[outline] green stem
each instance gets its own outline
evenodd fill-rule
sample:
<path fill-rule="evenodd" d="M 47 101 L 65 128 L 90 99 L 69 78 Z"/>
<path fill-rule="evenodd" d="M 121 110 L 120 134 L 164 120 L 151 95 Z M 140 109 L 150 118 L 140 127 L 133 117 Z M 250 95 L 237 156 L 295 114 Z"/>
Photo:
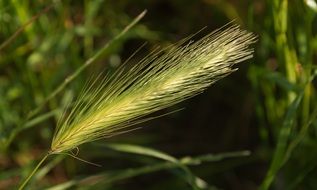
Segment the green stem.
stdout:
<path fill-rule="evenodd" d="M 53 6 L 53 4 L 50 5 L 41 11 L 37 14 L 35 15 L 21 26 L 6 40 L 4 42 L 0 44 L 0 52 L 7 46 L 11 44 L 11 42 L 12 42 L 24 31 L 26 27 L 30 25 L 37 19 L 44 14 L 46 14 Z"/>
<path fill-rule="evenodd" d="M 32 177 L 43 163 L 47 158 L 50 154 L 51 153 L 47 153 L 37 165 L 33 170 L 31 174 L 26 178 L 20 186 L 18 190 L 20 190 L 24 189 L 25 186 Z"/>

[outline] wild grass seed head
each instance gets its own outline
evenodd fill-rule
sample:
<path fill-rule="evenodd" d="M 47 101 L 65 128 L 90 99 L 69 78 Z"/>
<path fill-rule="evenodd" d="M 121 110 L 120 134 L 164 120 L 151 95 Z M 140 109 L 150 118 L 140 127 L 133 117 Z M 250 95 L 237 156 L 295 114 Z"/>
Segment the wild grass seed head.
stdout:
<path fill-rule="evenodd" d="M 145 58 L 127 71 L 120 69 L 113 75 L 102 80 L 92 82 L 85 90 L 75 103 L 71 110 L 57 126 L 51 145 L 51 153 L 58 153 L 70 150 L 84 143 L 115 135 L 130 129 L 135 124 L 144 121 L 144 116 L 164 108 L 171 106 L 200 93 L 216 81 L 228 75 L 234 71 L 233 65 L 252 57 L 253 50 L 248 46 L 255 42 L 255 36 L 249 32 L 245 31 L 234 25 L 235 26 L 227 26 L 208 35 L 196 42 L 182 43 L 175 45 L 164 50 L 155 52 Z"/>

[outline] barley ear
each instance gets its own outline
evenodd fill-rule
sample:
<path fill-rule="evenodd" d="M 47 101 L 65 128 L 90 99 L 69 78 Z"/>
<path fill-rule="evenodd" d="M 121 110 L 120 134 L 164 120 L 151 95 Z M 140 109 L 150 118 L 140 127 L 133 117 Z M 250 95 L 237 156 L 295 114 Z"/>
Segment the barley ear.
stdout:
<path fill-rule="evenodd" d="M 90 83 L 76 102 L 69 113 L 65 113 L 64 119 L 58 123 L 51 145 L 51 153 L 58 153 L 70 150 L 84 143 L 115 135 L 130 129 L 133 129 L 133 125 L 146 120 L 145 116 L 156 111 L 170 106 L 192 97 L 202 92 L 213 83 L 235 71 L 234 65 L 252 57 L 253 50 L 249 46 L 256 41 L 253 34 L 243 30 L 235 25 L 230 25 L 215 31 L 196 42 L 182 42 L 160 51 L 155 51 L 128 70 L 121 68 L 113 75 Z"/>

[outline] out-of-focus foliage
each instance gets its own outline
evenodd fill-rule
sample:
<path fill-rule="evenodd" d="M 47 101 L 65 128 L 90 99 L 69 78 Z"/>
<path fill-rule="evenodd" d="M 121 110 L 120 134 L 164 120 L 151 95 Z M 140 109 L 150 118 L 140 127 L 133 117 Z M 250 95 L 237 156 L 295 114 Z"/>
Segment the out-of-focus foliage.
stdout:
<path fill-rule="evenodd" d="M 103 165 L 98 168 L 63 155 L 50 158 L 33 178 L 29 185 L 29 189 L 68 189 L 191 189 L 195 188 L 226 189 L 316 189 L 317 165 L 316 87 L 317 37 L 316 0 L 300 0 L 296 1 L 280 0 L 239 1 L 229 0 L 172 0 L 148 1 L 144 0 L 122 1 L 92 0 L 51 1 L 41 0 L 37 1 L 1 0 L 0 5 L 0 44 L 9 39 L 20 27 L 34 16 L 53 3 L 51 10 L 36 19 L 19 35 L 0 51 L 0 189 L 13 189 L 20 183 L 20 179 L 28 175 L 38 161 L 48 151 L 56 122 L 67 103 L 77 96 L 87 80 L 93 75 L 105 70 L 111 73 L 134 53 L 144 42 L 148 42 L 130 62 L 139 60 L 157 46 L 165 46 L 196 32 L 207 25 L 197 36 L 197 38 L 233 20 L 244 28 L 258 35 L 254 59 L 241 65 L 239 70 L 231 76 L 221 81 L 199 96 L 153 115 L 160 115 L 182 108 L 186 109 L 140 125 L 143 129 L 119 136 L 86 145 L 80 148 L 78 157 Z M 86 68 L 64 88 L 56 94 L 51 94 L 107 43 L 112 40 L 139 14 L 147 8 L 147 15 L 107 49 L 99 59 Z M 215 154 L 228 151 L 251 150 L 250 156 L 245 152 Z M 110 142 L 123 143 L 111 146 Z"/>

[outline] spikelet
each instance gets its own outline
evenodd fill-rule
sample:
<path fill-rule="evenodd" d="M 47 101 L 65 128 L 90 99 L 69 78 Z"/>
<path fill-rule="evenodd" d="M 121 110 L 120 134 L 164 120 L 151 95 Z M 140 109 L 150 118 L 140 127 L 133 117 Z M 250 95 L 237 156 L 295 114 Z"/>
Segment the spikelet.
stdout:
<path fill-rule="evenodd" d="M 121 68 L 113 75 L 104 79 L 100 82 L 93 82 L 85 89 L 83 94 L 79 97 L 74 106 L 62 122 L 58 123 L 52 142 L 50 153 L 58 153 L 70 150 L 84 143 L 115 135 L 126 130 L 135 124 L 144 121 L 144 116 L 177 103 L 194 96 L 200 93 L 213 83 L 222 78 L 235 71 L 233 65 L 252 57 L 253 50 L 248 46 L 255 42 L 255 36 L 247 31 L 242 30 L 237 26 L 227 26 L 206 36 L 202 39 L 196 42 L 190 42 L 186 44 L 182 42 L 174 46 L 152 54 L 140 61 L 137 65 L 126 71 Z M 100 83 L 98 86 L 94 83 Z"/>

